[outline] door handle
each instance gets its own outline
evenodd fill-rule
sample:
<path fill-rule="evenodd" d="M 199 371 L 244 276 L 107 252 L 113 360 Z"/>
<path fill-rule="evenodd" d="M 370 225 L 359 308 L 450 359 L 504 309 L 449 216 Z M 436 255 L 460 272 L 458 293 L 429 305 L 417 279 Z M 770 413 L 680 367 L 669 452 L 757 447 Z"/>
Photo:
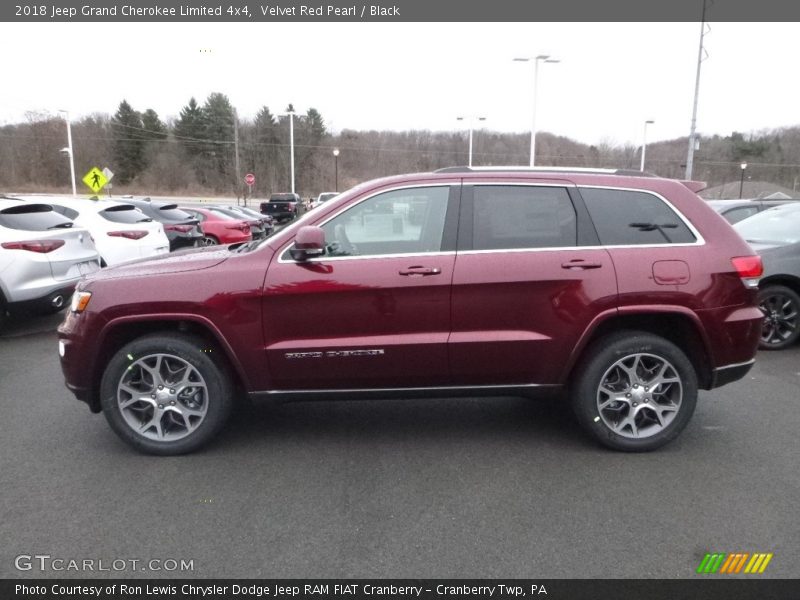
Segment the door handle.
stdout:
<path fill-rule="evenodd" d="M 432 275 L 436 275 L 441 273 L 441 269 L 436 267 L 411 266 L 405 269 L 400 270 L 398 274 L 405 276 L 419 275 L 421 276 Z"/>
<path fill-rule="evenodd" d="M 575 259 L 561 264 L 561 267 L 565 269 L 581 270 L 590 269 L 595 269 L 603 267 L 601 263 L 584 261 L 583 259 Z"/>

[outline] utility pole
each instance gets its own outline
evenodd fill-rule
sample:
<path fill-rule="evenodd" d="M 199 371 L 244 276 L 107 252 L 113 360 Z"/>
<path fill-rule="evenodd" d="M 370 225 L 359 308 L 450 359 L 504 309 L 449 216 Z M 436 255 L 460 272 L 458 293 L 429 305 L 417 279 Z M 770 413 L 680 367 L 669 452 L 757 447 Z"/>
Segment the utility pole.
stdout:
<path fill-rule="evenodd" d="M 238 205 L 241 187 L 240 161 L 239 156 L 239 145 L 238 122 L 238 113 L 236 108 L 233 109 L 234 121 L 234 135 L 235 157 L 235 175 L 236 183 L 237 205 Z M 244 201 L 245 207 L 247 204 L 246 197 Z"/>
<path fill-rule="evenodd" d="M 685 180 L 692 180 L 694 150 L 696 145 L 696 123 L 701 69 L 701 65 L 704 59 L 704 38 L 706 31 L 706 0 L 702 0 L 702 10 L 700 38 L 696 74 L 695 90 L 693 104 L 693 108 L 688 148 L 688 152 L 686 164 Z"/>

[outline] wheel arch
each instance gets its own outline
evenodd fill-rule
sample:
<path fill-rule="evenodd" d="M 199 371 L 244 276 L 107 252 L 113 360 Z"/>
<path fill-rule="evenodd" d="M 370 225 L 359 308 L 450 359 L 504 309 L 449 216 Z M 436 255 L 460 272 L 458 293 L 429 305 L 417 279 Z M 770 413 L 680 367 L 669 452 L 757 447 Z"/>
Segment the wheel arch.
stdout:
<path fill-rule="evenodd" d="M 680 307 L 666 307 L 654 313 L 652 307 L 645 308 L 628 308 L 623 312 L 610 311 L 598 317 L 590 326 L 576 345 L 565 371 L 564 384 L 574 380 L 575 372 L 593 344 L 604 337 L 621 330 L 640 331 L 660 336 L 678 346 L 685 354 L 694 367 L 698 381 L 698 388 L 710 390 L 713 385 L 713 373 L 709 342 L 696 315 Z"/>
<path fill-rule="evenodd" d="M 779 274 L 777 275 L 773 275 L 763 278 L 759 282 L 759 290 L 762 290 L 771 285 L 781 285 L 792 289 L 795 293 L 800 294 L 800 278 L 789 274 Z"/>
<path fill-rule="evenodd" d="M 240 390 L 249 390 L 249 382 L 239 363 L 235 358 L 235 353 L 219 330 L 208 320 L 198 315 L 166 315 L 161 314 L 145 316 L 138 315 L 134 318 L 124 317 L 108 322 L 99 335 L 96 356 L 91 373 L 91 393 L 89 399 L 89 405 L 92 412 L 100 412 L 100 383 L 106 366 L 116 352 L 126 344 L 147 334 L 172 332 L 194 335 L 203 339 L 214 349 L 218 350 L 230 374 L 234 387 Z"/>

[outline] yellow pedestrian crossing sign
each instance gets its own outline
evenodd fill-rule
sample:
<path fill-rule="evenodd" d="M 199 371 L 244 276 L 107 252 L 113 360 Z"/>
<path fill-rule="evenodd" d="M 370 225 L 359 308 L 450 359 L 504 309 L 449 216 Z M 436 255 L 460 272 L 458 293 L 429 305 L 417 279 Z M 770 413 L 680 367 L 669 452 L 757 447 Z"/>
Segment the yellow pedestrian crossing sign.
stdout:
<path fill-rule="evenodd" d="M 107 184 L 109 180 L 103 172 L 96 167 L 94 167 L 83 177 L 82 181 L 94 192 L 97 193 Z"/>

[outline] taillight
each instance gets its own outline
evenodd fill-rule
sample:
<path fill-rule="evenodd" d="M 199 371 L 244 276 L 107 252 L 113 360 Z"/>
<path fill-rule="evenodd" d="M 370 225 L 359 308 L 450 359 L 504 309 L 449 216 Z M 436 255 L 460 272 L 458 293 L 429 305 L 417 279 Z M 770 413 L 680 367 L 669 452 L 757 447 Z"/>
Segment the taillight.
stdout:
<path fill-rule="evenodd" d="M 65 240 L 55 239 L 53 240 L 32 240 L 12 242 L 7 242 L 0 244 L 4 249 L 12 249 L 23 250 L 40 253 L 49 253 L 61 247 L 65 244 Z"/>
<path fill-rule="evenodd" d="M 750 256 L 735 257 L 731 259 L 733 265 L 739 276 L 742 280 L 746 287 L 755 288 L 758 286 L 758 281 L 763 273 L 763 264 L 760 256 L 756 255 Z"/>
<path fill-rule="evenodd" d="M 182 233 L 186 233 L 190 232 L 193 228 L 193 226 L 187 225 L 165 225 L 164 228 L 167 231 L 174 231 Z"/>
<path fill-rule="evenodd" d="M 122 237 L 127 239 L 136 240 L 140 239 L 148 235 L 149 231 L 135 230 L 128 230 L 124 231 L 113 231 L 107 233 L 108 236 L 117 237 Z"/>
<path fill-rule="evenodd" d="M 250 233 L 250 228 L 249 224 L 236 224 L 232 225 L 227 225 L 226 228 L 229 229 L 233 229 L 242 231 L 244 233 Z"/>

